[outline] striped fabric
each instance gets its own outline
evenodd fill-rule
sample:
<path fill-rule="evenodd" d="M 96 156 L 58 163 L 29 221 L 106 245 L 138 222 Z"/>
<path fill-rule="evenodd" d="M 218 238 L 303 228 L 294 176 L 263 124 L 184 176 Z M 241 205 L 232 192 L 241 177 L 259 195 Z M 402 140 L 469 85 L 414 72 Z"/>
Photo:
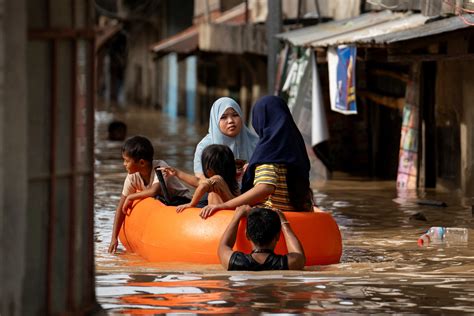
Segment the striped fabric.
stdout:
<path fill-rule="evenodd" d="M 286 180 L 287 169 L 285 165 L 281 164 L 262 164 L 256 166 L 255 173 L 254 182 L 254 186 L 258 184 L 267 184 L 275 186 L 275 190 L 273 194 L 268 197 L 265 201 L 255 206 L 260 207 L 278 209 L 282 211 L 294 211 L 294 209 L 291 205 L 289 199 Z"/>

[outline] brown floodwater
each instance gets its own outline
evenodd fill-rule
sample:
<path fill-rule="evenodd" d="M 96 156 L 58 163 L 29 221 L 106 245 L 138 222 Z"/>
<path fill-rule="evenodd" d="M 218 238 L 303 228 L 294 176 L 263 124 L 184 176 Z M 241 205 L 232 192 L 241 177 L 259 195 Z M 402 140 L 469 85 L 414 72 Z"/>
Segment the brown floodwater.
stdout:
<path fill-rule="evenodd" d="M 339 226 L 343 239 L 343 255 L 339 264 L 311 267 L 304 271 L 270 272 L 227 272 L 217 265 L 193 265 L 185 263 L 163 264 L 149 263 L 134 254 L 127 253 L 120 244 L 118 255 L 107 254 L 115 209 L 126 174 L 121 161 L 121 142 L 107 140 L 107 127 L 110 120 L 117 119 L 127 123 L 129 136 L 142 135 L 149 137 L 154 145 L 157 158 L 165 160 L 171 165 L 192 172 L 192 158 L 195 145 L 206 132 L 207 128 L 189 124 L 183 119 L 170 119 L 159 113 L 141 109 L 126 113 L 96 112 L 95 179 L 95 235 L 96 287 L 97 301 L 112 315 L 133 314 L 190 313 L 196 314 L 251 313 L 307 314 L 316 313 L 394 313 L 425 314 L 474 313 L 474 232 L 472 202 L 471 197 L 463 197 L 460 193 L 437 190 L 428 191 L 397 192 L 394 181 L 372 181 L 336 174 L 330 182 L 313 184 L 317 204 L 324 210 L 332 214 Z M 469 227 L 469 244 L 432 245 L 424 248 L 417 246 L 417 238 L 431 226 Z M 443 201 L 448 207 L 440 207 L 416 204 L 415 199 Z"/>

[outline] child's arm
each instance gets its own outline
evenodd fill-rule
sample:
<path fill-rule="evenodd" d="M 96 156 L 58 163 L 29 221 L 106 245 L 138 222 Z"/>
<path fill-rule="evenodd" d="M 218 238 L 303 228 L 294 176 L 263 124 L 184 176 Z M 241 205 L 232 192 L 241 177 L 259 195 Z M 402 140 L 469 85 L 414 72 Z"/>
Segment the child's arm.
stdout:
<path fill-rule="evenodd" d="M 208 181 L 202 180 L 201 180 L 195 191 L 191 200 L 189 203 L 177 206 L 176 211 L 176 212 L 180 213 L 181 212 L 187 208 L 195 207 L 206 192 L 209 192 L 211 186 Z"/>
<path fill-rule="evenodd" d="M 293 231 L 291 227 L 284 214 L 280 211 L 276 211 L 280 218 L 281 224 L 281 228 L 284 236 L 288 251 L 287 258 L 288 256 L 288 266 L 290 270 L 299 270 L 303 269 L 305 264 L 305 259 L 306 261 L 304 250 L 299 240 Z"/>
<path fill-rule="evenodd" d="M 268 184 L 260 183 L 241 195 L 236 197 L 221 204 L 212 205 L 208 205 L 202 208 L 200 215 L 204 220 L 215 212 L 219 210 L 228 209 L 234 209 L 241 205 L 255 205 L 264 200 L 275 191 L 275 186 Z"/>
<path fill-rule="evenodd" d="M 189 185 L 193 187 L 198 187 L 200 179 L 197 177 L 175 168 L 170 167 L 166 167 L 161 170 L 168 176 L 175 176 Z"/>
<path fill-rule="evenodd" d="M 161 192 L 161 188 L 159 182 L 157 182 L 153 184 L 148 188 L 142 191 L 131 194 L 126 197 L 122 207 L 122 211 L 125 215 L 127 211 L 130 207 L 131 207 L 134 200 L 139 199 L 143 199 L 149 197 L 154 197 L 160 193 Z"/>
<path fill-rule="evenodd" d="M 239 223 L 241 218 L 246 216 L 250 210 L 250 208 L 248 205 L 244 205 L 237 208 L 232 219 L 222 237 L 219 244 L 218 249 L 218 253 L 219 259 L 222 265 L 226 269 L 228 269 L 230 259 L 233 253 L 233 247 L 235 243 L 238 230 Z"/>
<path fill-rule="evenodd" d="M 122 211 L 123 206 L 126 199 L 125 195 L 121 195 L 121 198 L 117 206 L 114 219 L 114 223 L 112 233 L 110 244 L 108 250 L 109 253 L 115 253 L 117 249 L 118 243 L 118 235 L 122 226 L 125 214 Z"/>

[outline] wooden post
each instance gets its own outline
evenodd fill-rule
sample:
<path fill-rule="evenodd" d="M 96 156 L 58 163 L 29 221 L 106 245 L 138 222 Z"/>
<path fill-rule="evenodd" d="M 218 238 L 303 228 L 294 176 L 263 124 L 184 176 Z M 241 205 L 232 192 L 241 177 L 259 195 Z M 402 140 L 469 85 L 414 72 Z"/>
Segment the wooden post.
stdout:
<path fill-rule="evenodd" d="M 422 153 L 420 161 L 421 165 L 420 172 L 420 187 L 435 188 L 436 186 L 436 138 L 435 105 L 436 66 L 436 62 L 425 62 L 422 64 L 420 88 L 420 116 L 422 129 L 421 140 L 420 144 Z"/>

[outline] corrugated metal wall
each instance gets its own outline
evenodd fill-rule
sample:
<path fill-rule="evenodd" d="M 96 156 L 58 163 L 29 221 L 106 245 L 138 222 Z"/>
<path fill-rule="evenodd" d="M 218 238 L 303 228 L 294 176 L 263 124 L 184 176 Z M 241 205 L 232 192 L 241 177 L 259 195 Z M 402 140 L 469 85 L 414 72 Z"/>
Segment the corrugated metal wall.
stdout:
<path fill-rule="evenodd" d="M 27 58 L 28 80 L 28 158 L 28 197 L 26 271 L 24 299 L 24 313 L 30 315 L 46 313 L 55 314 L 84 311 L 90 308 L 94 302 L 93 217 L 93 174 L 94 46 L 94 21 L 91 1 L 29 0 L 28 5 L 28 33 Z"/>

